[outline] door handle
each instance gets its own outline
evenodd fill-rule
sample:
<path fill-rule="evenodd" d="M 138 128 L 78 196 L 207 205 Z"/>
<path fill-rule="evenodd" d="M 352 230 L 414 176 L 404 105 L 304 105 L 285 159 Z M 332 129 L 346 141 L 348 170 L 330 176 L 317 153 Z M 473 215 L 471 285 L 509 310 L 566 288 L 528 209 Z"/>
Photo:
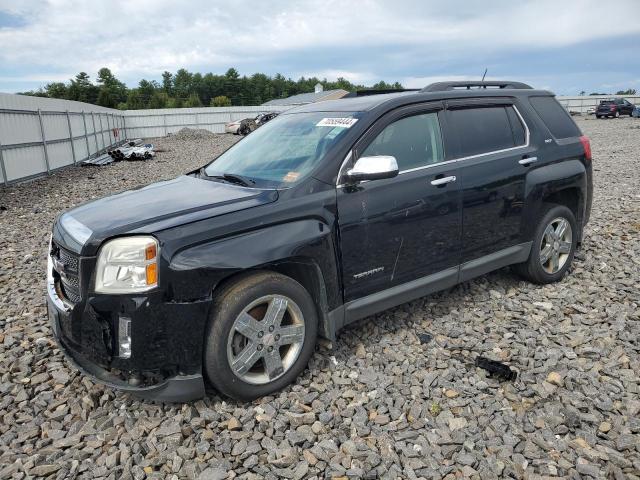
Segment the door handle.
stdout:
<path fill-rule="evenodd" d="M 435 179 L 430 182 L 432 186 L 441 186 L 456 181 L 456 176 L 446 176 L 448 177 L 439 178 Z"/>
<path fill-rule="evenodd" d="M 526 166 L 537 161 L 538 160 L 537 157 L 526 157 L 528 158 L 523 158 L 517 162 L 521 165 Z"/>

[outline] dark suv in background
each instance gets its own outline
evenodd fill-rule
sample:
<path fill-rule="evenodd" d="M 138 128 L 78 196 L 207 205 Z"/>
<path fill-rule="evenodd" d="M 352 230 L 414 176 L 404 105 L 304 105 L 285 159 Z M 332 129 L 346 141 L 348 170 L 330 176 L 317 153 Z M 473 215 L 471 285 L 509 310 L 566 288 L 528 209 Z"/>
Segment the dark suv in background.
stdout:
<path fill-rule="evenodd" d="M 625 99 L 619 98 L 601 101 L 596 110 L 595 114 L 597 118 L 608 117 L 613 117 L 617 118 L 623 115 L 627 115 L 632 116 L 635 106 Z"/>
<path fill-rule="evenodd" d="M 420 91 L 373 95 L 312 104 L 290 109 L 240 141 L 207 166 L 180 177 L 84 204 L 59 216 L 53 227 L 48 268 L 48 309 L 55 338 L 76 367 L 100 382 L 153 399 L 169 401 L 188 400 L 204 395 L 204 378 L 222 393 L 244 401 L 269 394 L 289 384 L 305 369 L 319 335 L 333 340 L 340 329 L 351 322 L 508 265 L 535 284 L 560 281 L 569 269 L 589 216 L 593 192 L 590 143 L 552 94 L 517 82 L 435 83 Z"/>

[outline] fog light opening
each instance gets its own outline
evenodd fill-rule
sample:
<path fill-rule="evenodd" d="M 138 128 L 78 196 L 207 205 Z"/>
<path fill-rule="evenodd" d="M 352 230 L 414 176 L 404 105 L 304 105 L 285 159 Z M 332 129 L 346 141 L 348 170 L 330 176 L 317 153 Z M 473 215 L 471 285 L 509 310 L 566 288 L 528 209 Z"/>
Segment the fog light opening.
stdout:
<path fill-rule="evenodd" d="M 131 358 L 131 319 L 127 317 L 119 316 L 118 333 L 118 356 L 121 358 Z"/>

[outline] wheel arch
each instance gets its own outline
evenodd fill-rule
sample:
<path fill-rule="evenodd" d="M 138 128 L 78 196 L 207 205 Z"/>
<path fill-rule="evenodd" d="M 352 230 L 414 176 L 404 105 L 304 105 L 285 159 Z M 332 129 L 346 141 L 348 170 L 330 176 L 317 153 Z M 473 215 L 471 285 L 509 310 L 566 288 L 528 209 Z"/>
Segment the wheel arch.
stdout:
<path fill-rule="evenodd" d="M 578 242 L 582 240 L 582 227 L 584 223 L 585 215 L 587 188 L 587 174 L 585 166 L 580 160 L 574 159 L 540 167 L 528 173 L 526 178 L 525 197 L 525 209 L 523 226 L 524 230 L 523 235 L 525 239 L 531 239 L 534 233 L 539 218 L 544 208 L 544 204 L 553 203 L 567 206 L 573 212 L 578 224 Z"/>
<path fill-rule="evenodd" d="M 341 286 L 333 235 L 329 225 L 315 219 L 304 219 L 271 226 L 231 237 L 216 240 L 181 250 L 171 259 L 169 267 L 171 279 L 167 294 L 174 299 L 213 298 L 219 290 L 240 276 L 260 271 L 272 271 L 288 276 L 302 285 L 310 294 L 317 308 L 320 335 L 333 339 L 333 332 L 328 317 L 328 311 L 335 309 L 342 303 Z"/>

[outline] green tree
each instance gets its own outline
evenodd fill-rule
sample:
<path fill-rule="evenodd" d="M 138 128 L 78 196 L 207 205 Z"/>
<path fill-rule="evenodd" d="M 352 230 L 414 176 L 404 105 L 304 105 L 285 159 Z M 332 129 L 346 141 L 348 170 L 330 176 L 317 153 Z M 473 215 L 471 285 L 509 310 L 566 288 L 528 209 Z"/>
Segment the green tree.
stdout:
<path fill-rule="evenodd" d="M 213 98 L 212 97 L 210 104 L 210 106 L 217 107 L 224 107 L 231 106 L 231 101 L 228 97 L 224 96 L 217 96 Z"/>
<path fill-rule="evenodd" d="M 186 101 L 189 96 L 191 92 L 192 79 L 193 75 L 185 69 L 179 69 L 176 74 L 174 78 L 174 96 L 182 101 Z"/>
<path fill-rule="evenodd" d="M 201 107 L 202 105 L 202 101 L 201 103 L 200 99 L 197 94 L 193 93 L 186 100 L 184 104 L 184 107 L 192 107 L 190 108 L 197 107 Z"/>
<path fill-rule="evenodd" d="M 162 87 L 164 91 L 167 95 L 172 95 L 174 86 L 173 81 L 173 75 L 171 72 L 165 71 L 162 74 Z"/>
<path fill-rule="evenodd" d="M 617 92 L 616 91 L 616 95 L 636 95 L 636 89 L 628 89 L 626 90 L 621 90 Z"/>
<path fill-rule="evenodd" d="M 97 82 L 100 86 L 97 101 L 99 105 L 107 107 L 114 108 L 120 103 L 126 101 L 127 95 L 127 89 L 126 85 L 117 79 L 107 67 L 99 69 Z"/>
<path fill-rule="evenodd" d="M 136 110 L 137 109 L 142 109 L 146 107 L 144 99 L 140 93 L 139 89 L 130 89 L 128 92 L 126 104 L 128 109 Z"/>
<path fill-rule="evenodd" d="M 168 95 L 163 91 L 155 91 L 152 96 L 148 104 L 148 108 L 155 109 L 166 108 L 169 101 Z"/>
<path fill-rule="evenodd" d="M 48 97 L 53 98 L 64 99 L 68 99 L 68 88 L 64 83 L 60 82 L 53 82 L 45 85 L 44 89 Z"/>
<path fill-rule="evenodd" d="M 68 99 L 89 103 L 95 103 L 97 99 L 99 91 L 99 88 L 91 83 L 89 75 L 85 72 L 79 72 L 75 78 L 70 80 L 70 84 L 68 88 Z"/>

